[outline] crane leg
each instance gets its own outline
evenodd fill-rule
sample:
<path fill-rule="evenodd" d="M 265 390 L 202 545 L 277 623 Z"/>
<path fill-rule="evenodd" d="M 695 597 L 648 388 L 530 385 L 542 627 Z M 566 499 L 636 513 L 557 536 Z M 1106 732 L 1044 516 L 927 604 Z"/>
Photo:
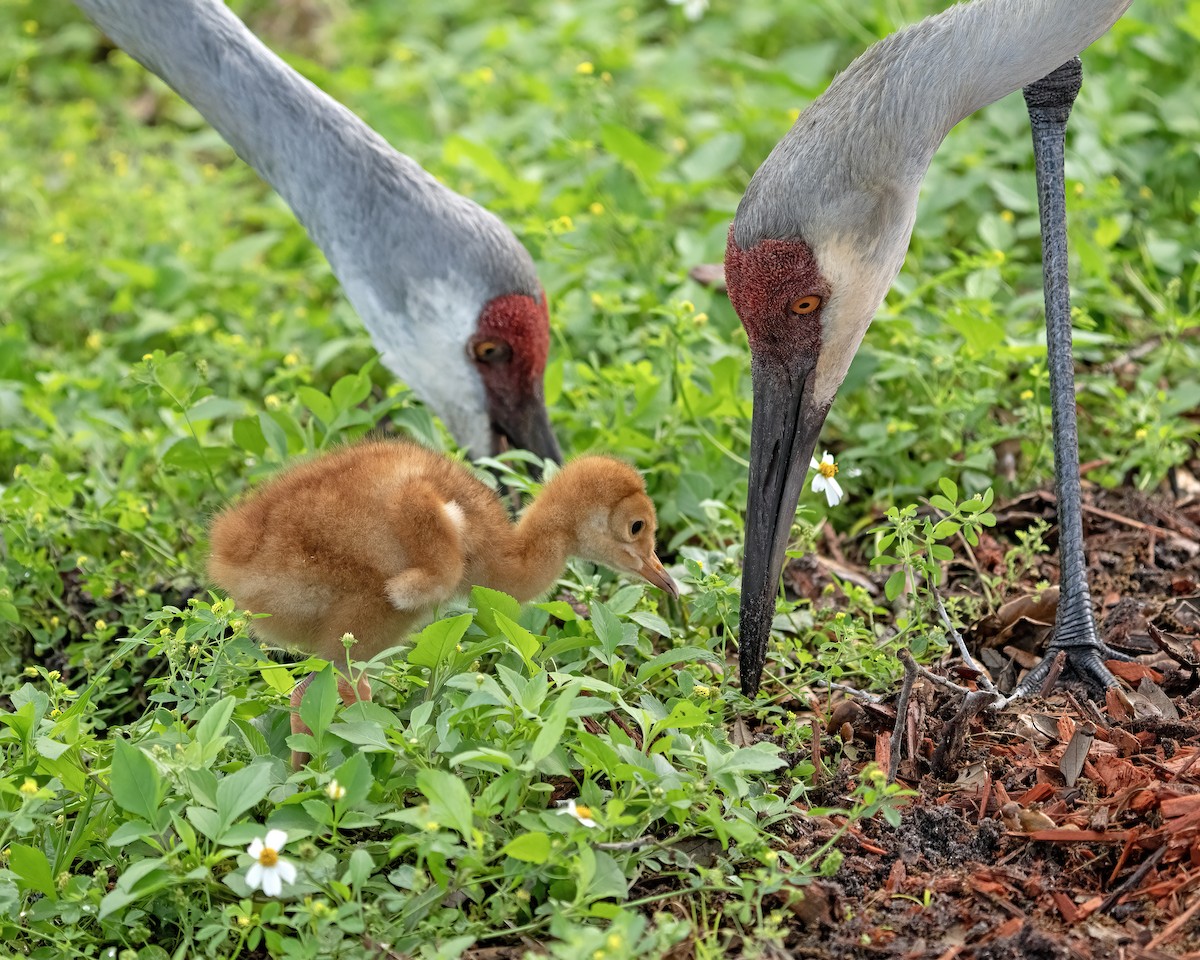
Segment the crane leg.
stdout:
<path fill-rule="evenodd" d="M 1043 249 L 1043 263 L 1060 555 L 1060 596 L 1053 639 L 1041 663 L 1017 686 L 1014 696 L 1026 696 L 1040 689 L 1059 653 L 1066 655 L 1062 678 L 1079 680 L 1098 693 L 1117 683 L 1104 661 L 1131 659 L 1109 648 L 1099 637 L 1090 596 L 1084 548 L 1068 270 L 1064 160 L 1065 130 L 1071 108 L 1082 83 L 1082 65 L 1077 57 L 1024 89 L 1033 135 Z"/>

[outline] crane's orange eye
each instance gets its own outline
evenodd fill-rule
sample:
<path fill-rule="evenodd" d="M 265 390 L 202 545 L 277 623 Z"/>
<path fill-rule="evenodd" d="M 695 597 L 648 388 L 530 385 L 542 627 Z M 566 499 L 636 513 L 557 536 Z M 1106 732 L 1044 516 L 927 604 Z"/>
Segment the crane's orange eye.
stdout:
<path fill-rule="evenodd" d="M 802 315 L 810 314 L 817 310 L 822 304 L 822 300 L 819 296 L 813 295 L 809 295 L 797 299 L 791 302 L 789 309 L 793 314 Z"/>
<path fill-rule="evenodd" d="M 507 359 L 511 352 L 511 347 L 502 340 L 481 340 L 474 344 L 472 348 L 475 359 L 483 363 L 496 363 Z"/>

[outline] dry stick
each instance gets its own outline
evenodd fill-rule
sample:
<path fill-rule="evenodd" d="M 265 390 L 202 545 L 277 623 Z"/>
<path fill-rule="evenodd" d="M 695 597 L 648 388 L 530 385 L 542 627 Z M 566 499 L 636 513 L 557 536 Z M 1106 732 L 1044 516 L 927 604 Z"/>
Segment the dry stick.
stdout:
<path fill-rule="evenodd" d="M 978 690 L 967 694 L 960 709 L 953 718 L 932 760 L 932 766 L 935 776 L 945 779 L 944 774 L 949 773 L 949 764 L 957 755 L 965 736 L 968 724 L 976 715 L 994 704 L 996 695 L 992 691 Z"/>
<path fill-rule="evenodd" d="M 939 614 L 946 628 L 953 638 L 961 656 L 966 666 L 978 675 L 980 686 L 989 693 L 997 693 L 985 670 L 974 660 L 967 647 L 964 639 L 954 626 L 948 615 L 941 597 L 937 590 L 931 586 L 931 591 L 936 602 Z"/>
<path fill-rule="evenodd" d="M 1121 884 L 1109 894 L 1097 909 L 1096 913 L 1101 914 L 1110 910 L 1125 893 L 1135 889 L 1145 876 L 1158 862 L 1166 852 L 1167 848 L 1165 844 L 1156 850 Z"/>
<path fill-rule="evenodd" d="M 896 705 L 896 718 L 891 741 L 891 757 L 888 774 L 888 783 L 895 783 L 903 750 L 903 733 L 911 691 L 918 675 L 918 666 L 908 649 L 903 648 L 897 653 L 906 671 Z"/>

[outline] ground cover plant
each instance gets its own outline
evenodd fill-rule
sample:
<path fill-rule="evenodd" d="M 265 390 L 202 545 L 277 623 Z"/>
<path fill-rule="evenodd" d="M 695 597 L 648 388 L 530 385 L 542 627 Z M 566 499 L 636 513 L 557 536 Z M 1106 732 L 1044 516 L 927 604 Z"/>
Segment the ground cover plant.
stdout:
<path fill-rule="evenodd" d="M 803 496 L 760 700 L 740 697 L 734 664 L 751 388 L 746 339 L 724 294 L 690 274 L 721 256 L 732 211 L 754 167 L 830 77 L 873 40 L 944 5 L 924 0 L 690 5 L 583 0 L 543 8 L 462 0 L 397 9 L 381 0 L 248 0 L 232 6 L 289 61 L 447 183 L 503 216 L 534 255 L 550 299 L 553 335 L 546 397 L 565 452 L 614 452 L 642 469 L 660 516 L 660 553 L 685 590 L 679 602 L 579 563 L 545 602 L 527 605 L 479 588 L 372 670 L 376 701 L 342 709 L 334 678 L 352 663 L 294 662 L 256 643 L 244 614 L 204 582 L 207 521 L 225 502 L 290 460 L 382 429 L 457 454 L 444 429 L 385 371 L 322 258 L 286 208 L 191 109 L 97 34 L 64 0 L 11 0 L 0 9 L 0 930 L 1 953 L 45 957 L 389 957 L 1058 956 L 1164 956 L 1199 952 L 1200 768 L 1198 757 L 1200 264 L 1197 258 L 1200 7 L 1143 0 L 1085 55 L 1086 84 L 1072 121 L 1067 165 L 1082 453 L 1088 484 L 1093 589 L 1109 638 L 1163 658 L 1126 674 L 1135 693 L 1092 707 L 1074 690 L 964 721 L 954 693 L 923 684 L 898 743 L 891 739 L 900 650 L 942 664 L 949 649 L 938 600 L 996 676 L 1043 645 L 1056 571 L 1036 205 L 1025 107 L 1013 96 L 964 121 L 933 160 L 908 260 L 850 372 L 821 440 L 841 464 L 842 503 Z M 312 731 L 307 769 L 288 768 L 288 697 L 295 680 L 318 669 L 301 714 Z M 518 491 L 534 489 L 525 461 L 515 454 L 483 465 Z M 846 698 L 828 680 L 874 695 Z"/>

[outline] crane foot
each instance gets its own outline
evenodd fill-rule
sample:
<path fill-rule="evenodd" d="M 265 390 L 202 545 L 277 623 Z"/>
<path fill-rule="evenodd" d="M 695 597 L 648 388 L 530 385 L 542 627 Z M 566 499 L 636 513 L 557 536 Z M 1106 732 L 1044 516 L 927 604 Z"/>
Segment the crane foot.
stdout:
<path fill-rule="evenodd" d="M 1107 660 L 1129 661 L 1133 658 L 1111 648 L 1097 638 L 1081 640 L 1070 639 L 1064 640 L 1056 637 L 1049 646 L 1042 660 L 1018 685 L 1012 695 L 1014 699 L 1029 696 L 1039 691 L 1045 683 L 1060 654 L 1065 655 L 1063 669 L 1058 681 L 1075 680 L 1084 684 L 1095 694 L 1103 695 L 1108 688 L 1117 685 L 1118 681 L 1106 665 Z"/>

